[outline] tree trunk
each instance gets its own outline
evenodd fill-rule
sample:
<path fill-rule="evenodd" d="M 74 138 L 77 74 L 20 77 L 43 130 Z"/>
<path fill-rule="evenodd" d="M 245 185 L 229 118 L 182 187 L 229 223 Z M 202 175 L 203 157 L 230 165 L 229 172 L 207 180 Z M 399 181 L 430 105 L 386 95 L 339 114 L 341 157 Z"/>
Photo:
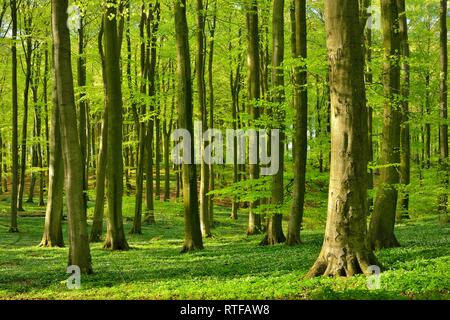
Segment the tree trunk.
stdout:
<path fill-rule="evenodd" d="M 156 103 L 155 97 L 156 93 L 155 78 L 155 74 L 157 58 L 157 39 L 156 35 L 159 26 L 160 12 L 160 7 L 159 2 L 156 2 L 155 6 L 150 5 L 149 12 L 149 18 L 147 22 L 147 34 L 149 46 L 147 51 L 148 71 L 147 77 L 149 82 L 148 87 L 148 93 L 151 98 L 149 113 L 152 114 L 149 119 L 147 125 L 146 152 L 147 156 L 146 163 L 147 161 L 146 172 L 146 197 L 147 213 L 145 221 L 149 224 L 155 224 L 153 189 L 153 141 L 155 118 L 154 114 Z"/>
<path fill-rule="evenodd" d="M 78 139 L 78 134 L 74 96 L 73 81 L 70 52 L 70 35 L 67 25 L 67 17 L 68 0 L 52 0 L 52 18 L 54 49 L 54 63 L 57 92 L 57 101 L 60 111 L 62 151 L 64 163 L 65 177 L 65 188 L 67 196 L 68 223 L 69 235 L 69 254 L 68 265 L 77 265 L 83 273 L 91 273 L 92 269 L 88 235 L 86 214 L 83 208 L 84 204 L 83 191 L 82 160 L 81 151 Z"/>
<path fill-rule="evenodd" d="M 294 152 L 294 183 L 292 197 L 292 203 L 289 218 L 287 241 L 287 245 L 295 245 L 301 242 L 300 232 L 301 228 L 304 209 L 305 185 L 307 158 L 307 121 L 308 113 L 307 104 L 308 100 L 307 91 L 307 66 L 302 68 L 298 67 L 293 69 L 295 90 L 294 95 L 295 121 Z M 307 60 L 307 32 L 306 9 L 306 0 L 295 0 L 293 8 L 293 33 L 294 37 L 292 53 L 295 59 Z"/>
<path fill-rule="evenodd" d="M 273 0 L 273 16 L 272 24 L 273 36 L 272 59 L 272 73 L 273 97 L 272 101 L 274 104 L 272 111 L 272 115 L 275 121 L 276 128 L 280 128 L 280 134 L 278 146 L 278 150 L 273 150 L 270 152 L 279 152 L 279 159 L 278 170 L 272 177 L 272 193 L 271 204 L 277 207 L 268 221 L 267 226 L 267 233 L 265 237 L 262 241 L 262 245 L 271 245 L 285 242 L 286 238 L 283 233 L 282 224 L 282 208 L 284 201 L 284 148 L 285 140 L 284 125 L 285 117 L 284 102 L 285 98 L 284 87 L 284 71 L 282 67 L 284 58 L 284 0 Z"/>
<path fill-rule="evenodd" d="M 429 122 L 425 123 L 425 133 L 424 142 L 425 146 L 424 147 L 425 157 L 424 162 L 425 168 L 430 168 L 431 166 L 431 125 Z M 430 71 L 427 71 L 425 78 L 426 93 L 425 96 L 425 112 L 427 117 L 429 117 L 431 110 L 431 99 L 430 94 L 431 96 L 430 77 Z"/>
<path fill-rule="evenodd" d="M 96 192 L 94 212 L 90 238 L 90 242 L 100 242 L 102 237 L 103 229 L 103 223 L 105 200 L 106 167 L 107 165 L 108 116 L 108 105 L 105 98 L 104 103 L 104 107 L 100 138 L 100 144 L 98 154 L 98 163 L 96 169 Z M 102 70 L 104 90 L 104 96 L 106 97 L 107 92 L 106 65 L 105 57 L 103 48 L 104 18 L 102 18 L 100 30 L 98 37 L 98 48 L 102 66 Z"/>
<path fill-rule="evenodd" d="M 29 91 L 31 82 L 32 56 L 33 45 L 31 36 L 32 19 L 30 15 L 31 14 L 27 14 L 24 20 L 25 27 L 24 28 L 27 36 L 25 42 L 25 59 L 26 63 L 25 80 L 25 85 L 23 97 L 23 119 L 22 128 L 21 151 L 21 161 L 20 182 L 18 192 L 18 211 L 24 211 L 23 204 L 23 200 L 25 185 L 26 175 L 27 145 L 27 132 L 29 101 Z"/>
<path fill-rule="evenodd" d="M 410 136 L 409 113 L 410 72 L 409 61 L 410 53 L 408 35 L 408 28 L 405 3 L 405 0 L 397 0 L 397 4 L 399 12 L 400 36 L 401 71 L 401 118 L 400 141 L 400 184 L 406 189 L 401 192 L 400 203 L 401 207 L 397 215 L 397 220 L 409 219 L 409 193 L 408 189 L 410 184 L 410 167 L 411 151 Z"/>
<path fill-rule="evenodd" d="M 209 27 L 210 38 L 209 45 L 208 75 L 209 97 L 209 128 L 214 128 L 214 97 L 213 74 L 213 69 L 214 47 L 214 39 L 216 26 L 217 12 L 217 3 L 218 2 L 214 1 L 214 5 L 212 21 Z M 214 200 L 213 196 L 207 196 L 209 202 L 208 206 L 209 212 L 209 218 L 210 226 L 214 228 Z M 209 191 L 215 190 L 214 168 L 213 164 L 209 164 Z"/>
<path fill-rule="evenodd" d="M 351 0 L 325 1 L 325 9 L 328 55 L 330 68 L 331 118 L 331 161 L 327 221 L 324 241 L 319 257 L 308 273 L 309 278 L 320 275 L 333 276 L 352 276 L 359 273 L 369 273 L 368 266 L 377 263 L 367 240 L 366 217 L 368 213 L 367 202 L 367 143 L 368 137 L 364 79 L 364 65 L 363 42 L 364 19 L 359 20 L 359 6 L 357 1 Z"/>
<path fill-rule="evenodd" d="M 203 1 L 201 0 L 197 0 L 197 4 L 196 8 L 197 14 L 197 45 L 196 72 L 199 104 L 201 117 L 202 129 L 202 134 L 208 129 L 206 95 L 205 70 L 205 19 L 206 13 L 204 12 Z M 204 151 L 208 144 L 201 139 L 201 172 L 200 191 L 199 195 L 200 199 L 200 214 L 201 232 L 204 237 L 211 237 L 209 215 L 209 203 L 207 195 L 209 184 L 209 168 L 204 159 Z"/>
<path fill-rule="evenodd" d="M 383 135 L 381 157 L 381 162 L 384 167 L 381 170 L 380 183 L 376 197 L 373 215 L 370 224 L 370 238 L 372 249 L 378 249 L 400 246 L 395 236 L 394 231 L 398 193 L 396 186 L 399 182 L 400 146 L 400 132 L 401 114 L 399 102 L 397 98 L 400 93 L 400 35 L 397 31 L 399 28 L 399 18 L 396 0 L 381 0 L 381 7 L 385 53 L 384 72 L 384 92 L 385 96 L 384 119 Z"/>
<path fill-rule="evenodd" d="M 4 163 L 3 162 L 4 146 L 2 137 L 2 133 L 0 129 L 0 195 L 3 194 L 3 167 Z"/>
<path fill-rule="evenodd" d="M 260 98 L 260 63 L 259 50 L 258 9 L 257 0 L 252 0 L 250 6 L 247 8 L 246 19 L 248 35 L 248 50 L 247 54 L 248 72 L 248 96 L 250 121 L 250 125 L 255 125 L 255 123 L 259 118 L 259 111 L 258 102 Z M 248 222 L 247 235 L 259 234 L 261 231 L 261 216 L 253 211 L 259 206 L 259 199 L 250 203 L 249 221 Z M 259 141 L 256 141 L 256 151 L 257 159 L 256 164 L 249 164 L 249 178 L 255 180 L 259 179 L 260 168 L 259 167 Z"/>
<path fill-rule="evenodd" d="M 88 154 L 87 149 L 87 114 L 86 89 L 86 56 L 84 50 L 85 50 L 84 22 L 83 16 L 81 14 L 80 23 L 80 27 L 78 30 L 78 51 L 77 68 L 78 86 L 81 90 L 79 94 L 79 107 L 78 113 L 79 119 L 79 138 L 81 149 L 83 165 L 83 178 L 84 200 L 84 210 L 87 210 L 87 204 L 88 198 L 87 194 L 88 186 L 88 165 L 87 158 Z"/>
<path fill-rule="evenodd" d="M 50 153 L 48 195 L 47 205 L 45 217 L 44 231 L 42 239 L 39 246 L 44 247 L 63 247 L 64 245 L 62 230 L 63 204 L 64 171 L 62 159 L 62 151 L 60 127 L 60 112 L 57 100 L 57 93 L 56 82 L 53 85 L 53 106 L 51 116 L 51 123 L 49 135 L 51 140 L 49 141 Z"/>
<path fill-rule="evenodd" d="M 170 71 L 170 81 L 167 82 L 168 87 L 167 89 L 171 88 L 172 90 L 171 104 L 170 117 L 168 121 L 166 113 L 163 124 L 164 144 L 164 168 L 165 174 L 164 195 L 164 201 L 169 201 L 170 199 L 170 146 L 170 138 L 173 126 L 173 120 L 175 105 L 175 77 L 173 64 L 172 59 L 169 63 Z"/>
<path fill-rule="evenodd" d="M 372 60 L 372 30 L 371 25 L 365 29 L 365 63 L 366 67 L 365 76 L 365 81 L 367 85 L 371 86 L 373 83 Z M 368 119 L 367 117 L 368 125 L 368 161 L 371 165 L 374 159 L 373 138 L 373 108 L 369 105 L 367 108 Z M 369 169 L 368 182 L 368 190 L 372 191 L 374 187 L 374 180 L 373 169 Z M 364 12 L 362 16 L 367 17 L 368 12 L 367 11 L 371 6 L 372 0 L 364 0 Z M 370 212 L 373 208 L 373 196 L 369 194 L 368 199 L 368 206 Z"/>
<path fill-rule="evenodd" d="M 41 146 L 40 142 L 41 132 L 41 106 L 39 103 L 38 91 L 40 80 L 41 58 L 40 53 L 36 53 L 33 58 L 32 67 L 33 68 L 30 83 L 32 94 L 32 98 L 34 114 L 34 118 L 33 137 L 35 141 L 32 146 L 32 171 L 36 168 L 39 168 L 39 173 L 32 172 L 27 203 L 33 203 L 34 193 L 37 177 L 39 174 L 39 185 L 40 195 L 43 196 L 43 180 L 42 161 Z M 40 197 L 39 205 L 43 205 L 43 198 Z"/>
<path fill-rule="evenodd" d="M 122 98 L 120 64 L 120 48 L 121 44 L 119 35 L 118 22 L 118 0 L 108 0 L 106 10 L 104 21 L 105 67 L 106 75 L 106 100 L 108 112 L 107 162 L 106 169 L 107 189 L 108 215 L 107 234 L 104 247 L 113 250 L 128 250 L 129 246 L 126 240 L 123 226 L 122 211 L 123 181 L 122 137 Z"/>
<path fill-rule="evenodd" d="M 191 157 L 188 162 L 183 162 L 182 168 L 184 214 L 184 219 L 185 237 L 182 252 L 186 252 L 198 249 L 203 249 L 203 244 L 200 224 L 197 191 L 197 182 L 196 167 L 194 163 L 194 145 L 193 112 L 192 89 L 190 59 L 188 35 L 188 30 L 186 15 L 186 0 L 180 0 L 175 3 L 175 26 L 177 53 L 178 103 L 178 114 L 179 128 L 187 130 L 191 137 L 190 152 Z"/>
<path fill-rule="evenodd" d="M 444 192 L 439 196 L 439 212 L 447 215 L 448 207 L 448 197 L 449 175 L 449 155 L 448 132 L 448 83 L 447 85 L 448 77 L 448 52 L 447 19 L 447 0 L 441 0 L 440 13 L 440 25 L 441 27 L 440 40 L 440 112 L 441 124 L 439 128 L 439 143 L 440 165 L 442 173 L 442 184 L 444 188 Z"/>
<path fill-rule="evenodd" d="M 146 125 L 144 121 L 139 121 L 138 117 L 137 115 L 135 123 L 138 128 L 137 135 L 139 139 L 137 149 L 138 147 L 136 174 L 136 186 L 135 209 L 135 215 L 133 221 L 133 226 L 129 233 L 136 234 L 141 234 L 142 216 L 143 186 L 145 154 L 146 134 Z M 141 18 L 139 28 L 141 40 L 140 49 L 140 55 L 141 77 L 142 81 L 140 89 L 142 94 L 146 94 L 146 87 L 145 80 L 147 76 L 148 62 L 147 64 L 148 55 L 146 54 L 145 29 L 147 19 L 145 11 L 145 7 L 143 4 L 141 14 Z M 140 110 L 140 116 L 144 118 L 146 105 L 141 105 Z"/>
<path fill-rule="evenodd" d="M 16 0 L 10 0 L 12 27 L 12 44 L 11 48 L 12 56 L 12 139 L 11 148 L 12 168 L 11 173 L 12 177 L 11 198 L 11 221 L 9 231 L 13 233 L 19 232 L 17 224 L 17 217 L 18 177 L 18 106 L 18 95 L 17 72 L 17 47 L 16 43 L 17 37 L 17 5 Z"/>

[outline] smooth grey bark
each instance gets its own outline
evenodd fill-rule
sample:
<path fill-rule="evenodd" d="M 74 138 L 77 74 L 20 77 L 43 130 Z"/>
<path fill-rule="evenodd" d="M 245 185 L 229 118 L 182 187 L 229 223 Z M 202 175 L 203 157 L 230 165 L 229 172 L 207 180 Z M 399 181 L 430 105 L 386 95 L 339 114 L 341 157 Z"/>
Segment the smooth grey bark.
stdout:
<path fill-rule="evenodd" d="M 364 71 L 363 34 L 365 20 L 359 18 L 359 3 L 353 0 L 326 0 L 325 5 L 325 21 L 327 36 L 328 59 L 330 67 L 331 121 L 331 153 L 330 178 L 327 219 L 324 241 L 318 258 L 308 274 L 309 278 L 320 275 L 331 276 L 352 276 L 359 273 L 369 273 L 368 267 L 377 262 L 369 244 L 367 236 L 366 219 L 368 213 L 367 202 L 367 143 L 368 139 L 367 118 L 365 95 Z"/>

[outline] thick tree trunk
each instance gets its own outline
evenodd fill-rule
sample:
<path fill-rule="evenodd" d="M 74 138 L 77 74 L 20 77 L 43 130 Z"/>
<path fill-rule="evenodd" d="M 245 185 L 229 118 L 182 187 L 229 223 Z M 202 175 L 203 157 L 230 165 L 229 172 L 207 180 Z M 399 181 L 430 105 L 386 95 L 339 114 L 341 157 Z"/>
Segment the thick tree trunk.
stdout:
<path fill-rule="evenodd" d="M 53 106 L 51 116 L 51 123 L 49 135 L 50 137 L 49 146 L 50 150 L 49 171 L 48 197 L 45 218 L 44 231 L 40 246 L 45 247 L 63 247 L 64 245 L 62 230 L 63 204 L 64 171 L 62 157 L 62 153 L 61 136 L 60 132 L 61 128 L 60 121 L 60 112 L 57 100 L 56 82 L 53 86 Z"/>
<path fill-rule="evenodd" d="M 373 215 L 370 224 L 370 238 L 372 249 L 378 249 L 400 246 L 394 234 L 394 229 L 398 194 L 397 185 L 399 181 L 400 147 L 400 134 L 401 112 L 399 102 L 397 98 L 400 93 L 400 35 L 397 30 L 399 30 L 399 18 L 396 0 L 381 0 L 381 7 L 384 41 L 385 54 L 384 71 L 384 92 L 385 96 L 384 119 L 383 136 L 381 158 L 381 163 L 385 166 L 381 170 L 380 185 L 378 186 Z"/>
<path fill-rule="evenodd" d="M 282 209 L 278 207 L 282 207 L 284 202 L 284 153 L 285 135 L 284 130 L 285 112 L 283 103 L 285 99 L 284 86 L 284 71 L 282 67 L 284 59 L 284 0 L 273 0 L 273 11 L 272 30 L 273 34 L 272 61 L 272 73 L 273 97 L 272 101 L 274 104 L 272 111 L 272 115 L 275 121 L 276 128 L 280 128 L 280 134 L 278 146 L 278 150 L 271 150 L 271 152 L 278 152 L 279 156 L 278 171 L 272 177 L 272 193 L 271 204 L 277 207 L 274 211 L 273 216 L 269 217 L 267 225 L 267 234 L 260 244 L 267 245 L 271 245 L 285 242 L 286 238 L 283 233 L 282 224 Z"/>
<path fill-rule="evenodd" d="M 287 245 L 295 245 L 301 242 L 300 233 L 304 209 L 305 185 L 307 158 L 307 118 L 308 114 L 307 103 L 308 99 L 307 92 L 307 70 L 306 66 L 302 68 L 298 67 L 293 69 L 295 86 L 294 97 L 295 119 L 294 154 L 294 182 L 292 198 L 292 204 L 289 219 L 287 241 Z M 293 33 L 294 37 L 292 53 L 295 59 L 307 60 L 307 32 L 306 9 L 306 0 L 295 0 L 293 8 Z"/>
<path fill-rule="evenodd" d="M 248 69 L 248 93 L 250 121 L 251 121 L 250 125 L 254 125 L 259 118 L 259 111 L 258 102 L 260 98 L 260 63 L 259 50 L 258 9 L 257 0 L 253 0 L 247 10 L 246 14 L 248 45 L 247 59 Z M 250 203 L 249 221 L 248 222 L 247 235 L 253 235 L 261 232 L 261 216 L 253 211 L 259 206 L 259 199 Z M 256 141 L 257 164 L 249 164 L 249 178 L 254 180 L 259 179 L 260 168 L 259 167 L 259 141 Z"/>
<path fill-rule="evenodd" d="M 185 237 L 182 252 L 186 252 L 198 249 L 203 249 L 203 244 L 200 224 L 198 203 L 197 190 L 197 182 L 196 167 L 194 163 L 194 151 L 193 107 L 190 59 L 188 35 L 188 30 L 186 15 L 186 0 L 181 0 L 176 2 L 175 7 L 175 25 L 177 53 L 178 102 L 178 114 L 179 128 L 187 130 L 191 137 L 191 142 L 190 146 L 191 152 L 191 157 L 189 163 L 183 162 L 182 169 L 184 212 L 184 217 Z"/>
<path fill-rule="evenodd" d="M 439 127 L 439 145 L 440 165 L 442 173 L 442 184 L 444 188 L 444 192 L 439 196 L 439 212 L 445 214 L 448 212 L 448 197 L 449 175 L 449 154 L 448 131 L 448 57 L 447 6 L 447 0 L 441 0 L 440 13 L 440 61 L 440 112 L 441 124 Z"/>
<path fill-rule="evenodd" d="M 410 74 L 409 59 L 410 53 L 408 35 L 408 28 L 405 3 L 405 0 L 397 0 L 397 4 L 399 13 L 400 35 L 401 72 L 401 118 L 400 141 L 400 184 L 406 189 L 401 192 L 400 206 L 401 207 L 397 215 L 397 220 L 408 219 L 409 217 L 409 193 L 408 189 L 410 184 L 410 171 L 411 151 L 410 136 L 409 113 Z"/>
<path fill-rule="evenodd" d="M 65 177 L 65 188 L 67 196 L 67 200 L 69 239 L 69 254 L 68 265 L 77 265 L 83 273 L 91 273 L 92 269 L 87 228 L 87 221 L 85 212 L 83 209 L 84 204 L 83 189 L 82 162 L 81 150 L 78 139 L 78 134 L 74 96 L 73 81 L 70 52 L 70 35 L 67 25 L 67 17 L 68 0 L 52 0 L 52 18 L 54 50 L 54 63 L 57 92 L 57 101 L 60 111 L 62 151 L 64 163 Z"/>
<path fill-rule="evenodd" d="M 196 8 L 197 14 L 197 46 L 196 69 L 196 73 L 198 93 L 198 102 L 200 109 L 202 128 L 202 134 L 208 129 L 207 114 L 206 93 L 205 70 L 205 52 L 206 54 L 205 45 L 205 14 L 202 0 L 197 0 L 197 4 Z M 200 214 L 201 232 L 204 237 L 211 237 L 209 215 L 209 203 L 207 195 L 209 186 L 209 168 L 204 159 L 204 151 L 207 145 L 202 139 L 201 144 L 201 170 L 200 191 L 199 195 L 200 199 Z"/>
<path fill-rule="evenodd" d="M 122 142 L 122 96 L 120 70 L 120 48 L 121 44 L 119 35 L 118 22 L 118 0 L 108 0 L 104 21 L 105 66 L 106 76 L 106 100 L 108 112 L 107 162 L 106 169 L 107 189 L 108 215 L 107 234 L 104 247 L 113 250 L 128 250 L 129 247 L 125 237 L 122 215 L 123 175 Z"/>
<path fill-rule="evenodd" d="M 365 98 L 364 75 L 363 32 L 365 23 L 359 20 L 359 6 L 357 1 L 349 0 L 326 1 L 325 4 L 328 56 L 330 67 L 331 119 L 331 161 L 327 221 L 324 241 L 320 255 L 308 274 L 309 277 L 322 275 L 331 276 L 352 276 L 359 273 L 366 273 L 369 266 L 376 263 L 375 258 L 367 240 L 366 217 L 368 213 L 367 202 L 367 114 Z"/>
<path fill-rule="evenodd" d="M 12 44 L 11 48 L 12 56 L 12 118 L 12 138 L 11 149 L 12 167 L 11 174 L 12 178 L 11 195 L 11 221 L 9 231 L 13 233 L 19 232 L 17 224 L 17 214 L 18 180 L 18 107 L 18 95 L 17 72 L 17 47 L 16 43 L 17 37 L 17 4 L 16 0 L 10 0 L 12 27 Z"/>

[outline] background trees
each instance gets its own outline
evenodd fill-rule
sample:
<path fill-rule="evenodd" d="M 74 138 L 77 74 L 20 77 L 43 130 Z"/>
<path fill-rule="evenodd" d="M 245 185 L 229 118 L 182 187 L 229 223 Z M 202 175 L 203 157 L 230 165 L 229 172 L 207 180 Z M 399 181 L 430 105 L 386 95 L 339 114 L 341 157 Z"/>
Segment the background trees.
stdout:
<path fill-rule="evenodd" d="M 247 236 L 258 235 L 260 244 L 300 244 L 300 229 L 311 226 L 311 213 L 325 224 L 324 201 L 313 198 L 316 193 L 329 194 L 327 234 L 340 231 L 344 226 L 352 230 L 335 246 L 348 248 L 349 260 L 363 250 L 364 258 L 341 269 L 337 261 L 327 261 L 321 256 L 312 274 L 351 274 L 363 271 L 373 259 L 370 249 L 355 244 L 366 239 L 363 221 L 376 201 L 369 223 L 373 249 L 398 245 L 394 235 L 395 219 L 412 218 L 424 211 L 446 214 L 448 203 L 448 154 L 446 1 L 393 0 L 348 2 L 338 1 L 339 5 L 358 15 L 358 20 L 327 1 L 249 1 L 237 3 L 221 0 L 181 2 L 174 8 L 172 0 L 150 1 L 71 1 L 67 17 L 59 16 L 59 24 L 68 19 L 69 30 L 59 29 L 54 43 L 48 24 L 52 13 L 50 5 L 34 0 L 26 0 L 17 5 L 16 1 L 0 1 L 0 156 L 1 200 L 10 201 L 10 232 L 18 231 L 17 210 L 26 209 L 20 215 L 46 215 L 41 246 L 63 246 L 65 218 L 69 220 L 71 250 L 80 252 L 78 256 L 87 256 L 85 240 L 72 245 L 76 233 L 83 237 L 88 229 L 92 243 L 104 240 L 107 248 L 124 250 L 147 229 L 166 227 L 166 210 L 175 214 L 178 203 L 183 202 L 185 223 L 184 251 L 203 248 L 202 236 L 210 236 L 214 225 L 214 210 L 227 210 L 232 220 L 229 227 L 236 228 L 238 216 L 248 216 Z M 195 121 L 201 122 L 203 128 L 252 130 L 281 129 L 278 171 L 272 178 L 260 175 L 265 165 L 250 162 L 249 149 L 232 149 L 231 164 L 172 164 L 171 150 L 176 142 L 170 138 L 175 129 L 185 129 L 195 138 L 190 142 L 203 154 L 213 141 L 204 142 L 194 134 Z M 364 167 L 370 174 L 366 180 L 369 191 L 367 204 L 362 203 Z M 323 255 L 328 253 L 335 244 L 326 240 Z M 161 171 L 164 167 L 164 196 L 161 200 Z M 47 103 L 49 93 L 55 84 L 54 102 Z M 55 47 L 55 63 L 49 56 L 51 44 Z M 356 209 L 355 220 L 342 218 L 352 212 Z M 80 191 L 83 198 L 82 213 L 78 208 Z M 128 221 L 133 235 L 125 236 Z M 106 221 L 106 239 L 102 239 L 105 215 Z M 31 203 L 38 189 L 39 203 Z M 89 272 L 88 257 L 81 261 Z M 357 30 L 349 31 L 349 24 L 358 25 Z M 259 148 L 259 140 L 248 141 Z M 327 57 L 327 51 L 340 53 Z M 196 38 L 189 47 L 189 36 Z M 367 119 L 367 128 L 360 122 Z M 259 149 L 256 158 L 262 159 Z"/>

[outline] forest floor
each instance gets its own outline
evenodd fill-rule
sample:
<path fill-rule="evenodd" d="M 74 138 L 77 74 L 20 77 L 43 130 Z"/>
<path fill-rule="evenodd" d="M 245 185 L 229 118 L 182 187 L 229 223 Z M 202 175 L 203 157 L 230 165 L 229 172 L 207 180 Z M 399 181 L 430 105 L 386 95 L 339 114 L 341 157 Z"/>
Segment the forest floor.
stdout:
<path fill-rule="evenodd" d="M 181 203 L 156 201 L 156 225 L 144 225 L 142 235 L 127 235 L 132 249 L 124 252 L 112 252 L 104 250 L 99 242 L 91 246 L 94 275 L 82 276 L 80 290 L 69 290 L 65 284 L 68 276 L 65 272 L 68 248 L 38 248 L 44 224 L 43 208 L 28 204 L 19 218 L 20 234 L 7 233 L 9 223 L 7 198 L 0 201 L 0 299 L 450 299 L 450 224 L 440 222 L 441 218 L 429 210 L 421 214 L 412 209 L 412 219 L 396 226 L 396 234 L 403 247 L 378 251 L 377 257 L 385 269 L 380 278 L 380 289 L 368 290 L 366 277 L 362 275 L 351 278 L 334 279 L 321 277 L 313 279 L 304 279 L 305 274 L 314 262 L 321 248 L 326 212 L 326 191 L 309 185 L 310 191 L 307 196 L 305 218 L 305 228 L 302 232 L 303 245 L 293 247 L 279 245 L 264 247 L 258 245 L 262 236 L 258 235 L 249 237 L 245 235 L 247 219 L 242 212 L 237 221 L 229 220 L 229 208 L 217 206 L 215 210 L 216 226 L 213 230 L 213 237 L 204 240 L 205 249 L 194 253 L 180 254 L 183 238 L 183 216 Z M 134 203 L 134 197 L 124 197 L 125 230 L 130 230 Z M 413 193 L 411 204 L 420 209 L 424 195 Z M 90 202 L 88 215 L 92 214 L 94 202 Z M 64 235 L 67 226 L 64 221 Z"/>

